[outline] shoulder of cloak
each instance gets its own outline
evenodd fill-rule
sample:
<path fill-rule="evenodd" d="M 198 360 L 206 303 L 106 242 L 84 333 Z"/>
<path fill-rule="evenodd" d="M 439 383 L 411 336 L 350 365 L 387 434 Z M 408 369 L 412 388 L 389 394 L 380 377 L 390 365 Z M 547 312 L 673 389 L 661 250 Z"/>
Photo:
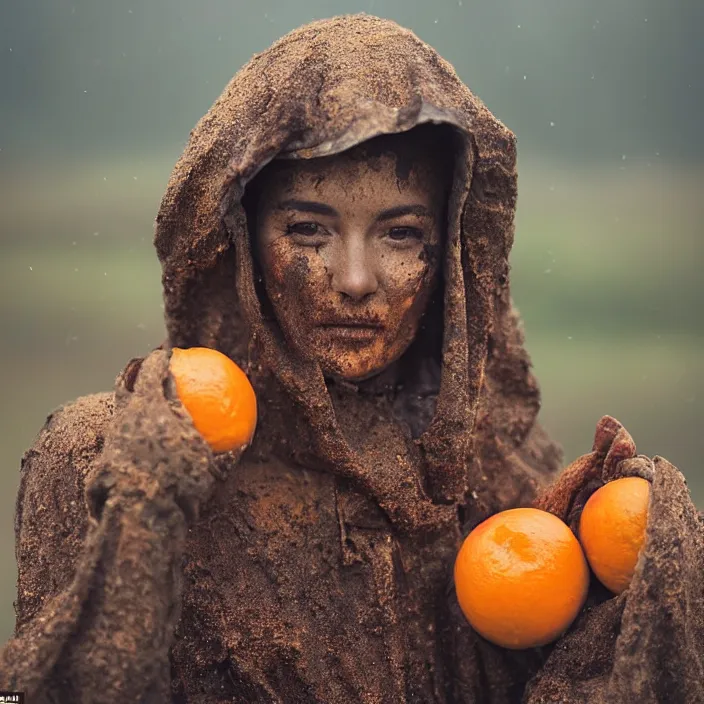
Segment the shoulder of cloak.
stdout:
<path fill-rule="evenodd" d="M 38 611 L 46 599 L 68 586 L 74 574 L 74 565 L 80 554 L 88 525 L 88 514 L 84 493 L 85 478 L 93 461 L 102 449 L 106 432 L 113 412 L 113 392 L 85 396 L 58 408 L 50 414 L 31 447 L 26 452 L 21 461 L 20 479 L 15 508 L 15 550 L 18 572 L 16 611 L 18 628 Z"/>

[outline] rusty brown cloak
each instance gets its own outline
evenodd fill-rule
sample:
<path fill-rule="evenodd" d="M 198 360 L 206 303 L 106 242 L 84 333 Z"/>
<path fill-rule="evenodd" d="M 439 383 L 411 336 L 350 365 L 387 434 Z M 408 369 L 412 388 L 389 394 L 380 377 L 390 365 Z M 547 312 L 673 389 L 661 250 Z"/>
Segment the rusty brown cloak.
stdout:
<path fill-rule="evenodd" d="M 130 691 L 151 691 L 146 701 L 162 701 L 168 687 L 174 702 L 489 702 L 534 701 L 701 701 L 702 593 L 692 577 L 702 566 L 701 524 L 676 471 L 664 462 L 656 466 L 648 543 L 655 557 L 642 568 L 631 591 L 618 599 L 592 598 L 591 608 L 556 647 L 521 654 L 501 650 L 476 637 L 458 612 L 449 578 L 463 530 L 490 512 L 530 502 L 559 468 L 560 453 L 536 420 L 541 401 L 509 290 L 508 263 L 516 201 L 516 139 L 458 79 L 452 67 L 410 32 L 389 21 L 361 15 L 313 23 L 295 31 L 252 59 L 235 77 L 196 128 L 171 177 L 157 218 L 155 244 L 162 265 L 168 346 L 210 346 L 231 355 L 249 374 L 259 397 L 261 415 L 255 442 L 235 467 L 227 455 L 218 460 L 222 482 L 185 534 L 176 529 L 159 545 L 183 570 L 165 595 L 145 589 L 142 599 L 162 599 L 164 608 L 150 610 L 174 622 L 173 637 L 153 644 L 155 666 L 136 668 Z M 415 354 L 401 387 L 328 384 L 317 366 L 294 355 L 262 300 L 242 199 L 247 183 L 274 158 L 309 158 L 338 152 L 379 135 L 407 131 L 424 123 L 451 130 L 455 164 L 446 235 L 443 297 L 439 304 L 441 345 L 428 358 Z M 98 464 L 111 420 L 113 398 L 103 395 L 82 400 L 56 413 L 24 460 L 16 523 L 19 572 L 17 636 L 0 655 L 8 673 L 0 684 L 40 680 L 21 664 L 31 652 L 61 690 L 61 666 L 80 669 L 84 662 L 38 645 L 42 619 L 49 619 L 68 648 L 81 638 L 80 584 L 113 585 L 82 547 L 96 545 L 106 521 L 87 510 L 84 493 L 92 462 Z M 603 469 L 605 448 L 544 499 L 544 506 L 566 517 L 579 505 L 578 495 Z M 112 701 L 111 678 L 93 676 L 86 665 L 81 693 L 64 691 L 60 701 Z M 111 646 L 128 660 L 132 640 L 128 629 Z M 412 409 L 429 417 L 419 433 L 411 432 Z M 663 673 L 661 636 L 674 642 Z M 660 606 L 668 617 L 650 620 Z M 145 423 L 156 417 L 145 404 Z"/>

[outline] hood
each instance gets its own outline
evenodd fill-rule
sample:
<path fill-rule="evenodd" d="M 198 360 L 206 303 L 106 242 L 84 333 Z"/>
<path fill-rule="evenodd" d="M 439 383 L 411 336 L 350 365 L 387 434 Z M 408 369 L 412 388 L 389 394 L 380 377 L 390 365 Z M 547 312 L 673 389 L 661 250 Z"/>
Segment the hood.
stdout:
<path fill-rule="evenodd" d="M 258 394 L 265 394 L 260 377 L 273 376 L 282 394 L 307 424 L 309 451 L 325 469 L 352 481 L 361 492 L 374 499 L 394 524 L 409 530 L 441 523 L 474 496 L 490 508 L 518 502 L 534 491 L 545 473 L 556 470 L 560 453 L 538 429 L 539 390 L 524 348 L 519 318 L 510 301 L 508 256 L 513 240 L 516 199 L 516 148 L 514 135 L 469 91 L 446 61 L 408 30 L 392 22 L 365 14 L 314 22 L 288 34 L 242 68 L 191 133 L 189 143 L 173 171 L 156 220 L 155 244 L 162 267 L 168 344 L 181 347 L 201 345 L 219 349 L 237 361 L 250 374 Z M 277 323 L 263 316 L 242 198 L 246 184 L 274 158 L 304 159 L 337 153 L 378 135 L 406 131 L 425 123 L 450 125 L 455 134 L 455 174 L 449 203 L 445 252 L 441 371 L 432 419 L 415 443 L 423 467 L 421 479 L 406 464 L 370 467 L 345 438 L 319 366 L 298 357 L 284 343 Z"/>

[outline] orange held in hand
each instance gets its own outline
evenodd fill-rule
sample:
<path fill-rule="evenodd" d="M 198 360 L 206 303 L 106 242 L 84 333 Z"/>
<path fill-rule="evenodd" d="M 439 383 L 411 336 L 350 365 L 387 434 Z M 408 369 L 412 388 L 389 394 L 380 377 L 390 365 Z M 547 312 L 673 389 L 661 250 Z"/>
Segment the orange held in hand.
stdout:
<path fill-rule="evenodd" d="M 554 640 L 568 628 L 584 604 L 589 586 L 589 570 L 580 545 L 568 526 L 553 514 L 533 508 L 519 508 L 500 512 L 477 526 L 464 541 L 455 562 L 454 579 L 459 604 L 468 621 L 477 632 L 496 645 L 512 649 L 523 649 L 544 645 Z"/>
<path fill-rule="evenodd" d="M 584 507 L 580 520 L 579 537 L 590 565 L 598 579 L 612 592 L 619 594 L 628 587 L 632 579 L 639 554 L 645 539 L 650 491 L 650 485 L 648 481 L 639 477 L 627 477 L 610 481 L 591 495 Z"/>
<path fill-rule="evenodd" d="M 191 417 L 195 427 L 202 435 L 213 451 L 217 453 L 240 449 L 249 444 L 253 436 L 257 419 L 257 403 L 254 391 L 247 377 L 240 367 L 227 356 L 215 350 L 202 347 L 184 349 L 173 348 L 170 363 L 170 370 L 174 379 L 178 396 Z"/>

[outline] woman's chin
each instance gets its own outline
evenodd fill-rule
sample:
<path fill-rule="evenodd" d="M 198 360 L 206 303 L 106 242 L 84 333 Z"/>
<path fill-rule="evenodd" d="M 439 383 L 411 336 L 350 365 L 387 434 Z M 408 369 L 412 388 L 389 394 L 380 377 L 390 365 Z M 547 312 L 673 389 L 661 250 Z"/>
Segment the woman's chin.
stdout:
<path fill-rule="evenodd" d="M 342 370 L 338 368 L 328 368 L 321 366 L 324 376 L 335 381 L 341 381 L 349 383 L 360 383 L 370 379 L 376 376 L 382 372 L 384 368 L 368 370 Z"/>
<path fill-rule="evenodd" d="M 367 381 L 383 374 L 391 369 L 397 360 L 396 356 L 394 359 L 373 362 L 360 360 L 356 363 L 340 364 L 339 362 L 330 364 L 327 360 L 319 360 L 321 368 L 325 377 L 333 380 L 356 384 Z"/>

